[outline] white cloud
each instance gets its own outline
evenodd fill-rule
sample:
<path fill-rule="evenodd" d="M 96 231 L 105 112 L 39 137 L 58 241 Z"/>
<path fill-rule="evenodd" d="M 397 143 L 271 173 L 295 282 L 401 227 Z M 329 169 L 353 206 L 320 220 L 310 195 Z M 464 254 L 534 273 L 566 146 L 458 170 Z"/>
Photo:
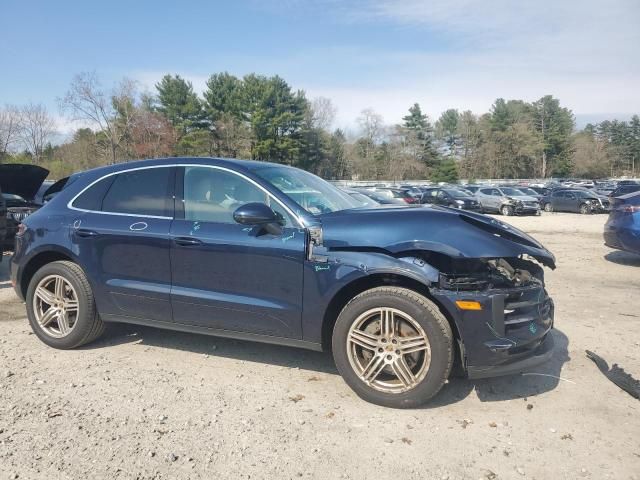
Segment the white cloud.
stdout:
<path fill-rule="evenodd" d="M 393 29 L 405 28 L 424 35 L 424 42 L 408 45 L 401 50 L 372 48 L 354 40 L 354 44 L 303 49 L 274 58 L 247 55 L 230 57 L 221 62 L 238 75 L 255 71 L 266 74 L 279 73 L 294 87 L 306 90 L 309 97 L 324 96 L 331 98 L 338 109 L 336 125 L 352 127 L 361 110 L 370 107 L 382 114 L 388 123 L 399 122 L 411 104 L 418 101 L 433 119 L 447 108 L 470 109 L 477 113 L 487 112 L 495 98 L 520 98 L 531 101 L 550 93 L 579 115 L 613 112 L 628 114 L 640 112 L 640 55 L 636 52 L 640 41 L 640 3 L 635 0 L 549 0 L 527 1 L 497 0 L 472 1 L 428 0 L 363 0 L 352 2 L 325 0 L 320 7 L 298 0 L 287 0 L 294 9 L 308 9 L 297 15 L 311 15 L 314 8 L 322 8 L 333 13 L 335 22 L 368 25 L 380 31 L 380 35 L 393 35 Z M 132 76 L 151 89 L 165 72 L 138 72 Z M 193 82 L 197 91 L 204 90 L 207 75 L 191 72 L 177 72 Z"/>

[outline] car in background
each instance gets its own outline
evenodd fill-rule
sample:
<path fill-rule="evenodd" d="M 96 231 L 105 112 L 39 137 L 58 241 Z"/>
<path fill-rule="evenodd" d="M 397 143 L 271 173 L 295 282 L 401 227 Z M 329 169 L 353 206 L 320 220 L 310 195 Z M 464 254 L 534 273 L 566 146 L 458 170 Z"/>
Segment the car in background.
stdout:
<path fill-rule="evenodd" d="M 400 185 L 400 187 L 398 188 L 405 190 L 406 192 L 417 200 L 421 198 L 423 193 L 423 189 L 419 187 L 411 185 Z"/>
<path fill-rule="evenodd" d="M 574 187 L 569 190 L 580 190 L 585 192 L 596 197 L 600 204 L 597 210 L 597 213 L 608 213 L 610 209 L 610 198 L 606 195 L 599 192 L 595 189 L 586 188 L 582 187 Z"/>
<path fill-rule="evenodd" d="M 42 205 L 46 202 L 45 196 L 48 195 L 50 189 L 56 182 L 53 180 L 45 180 L 40 187 L 34 196 L 33 202 L 37 204 Z"/>
<path fill-rule="evenodd" d="M 0 169 L 0 188 L 7 211 L 6 216 L 6 234 L 3 243 L 5 250 L 13 250 L 15 235 L 21 222 L 42 206 L 33 200 L 42 184 L 50 172 L 46 169 L 35 165 L 25 164 L 1 164 Z"/>
<path fill-rule="evenodd" d="M 377 207 L 381 205 L 381 203 L 375 200 L 371 197 L 366 195 L 360 191 L 356 190 L 357 189 L 341 188 L 344 192 L 358 202 L 364 207 L 368 207 L 370 208 Z"/>
<path fill-rule="evenodd" d="M 516 186 L 512 188 L 514 188 L 519 191 L 523 193 L 524 195 L 535 198 L 538 202 L 540 202 L 544 196 L 544 195 L 538 192 L 532 188 L 530 187 Z"/>
<path fill-rule="evenodd" d="M 476 196 L 484 212 L 498 212 L 505 216 L 531 214 L 540 215 L 540 205 L 536 198 L 527 196 L 511 187 L 481 187 L 476 192 Z"/>
<path fill-rule="evenodd" d="M 437 205 L 478 212 L 482 212 L 481 206 L 476 197 L 472 194 L 460 189 L 450 188 L 441 188 L 431 188 L 427 189 L 420 200 L 420 203 L 431 203 Z"/>
<path fill-rule="evenodd" d="M 585 214 L 597 213 L 602 209 L 600 200 L 596 194 L 580 189 L 558 189 L 553 191 L 548 195 L 543 198 L 542 203 L 543 209 L 547 212 L 571 212 Z"/>
<path fill-rule="evenodd" d="M 631 183 L 627 183 L 621 184 L 619 182 L 617 187 L 609 194 L 609 197 L 617 197 L 636 192 L 640 191 L 640 184 L 634 183 L 636 182 Z"/>
<path fill-rule="evenodd" d="M 604 228 L 604 242 L 608 247 L 640 255 L 640 192 L 635 192 L 618 197 L 612 199 L 612 208 Z"/>
<path fill-rule="evenodd" d="M 478 189 L 485 187 L 482 185 L 462 185 L 461 188 L 463 188 L 468 191 L 474 194 L 478 191 Z"/>
<path fill-rule="evenodd" d="M 375 192 L 378 197 L 385 197 L 391 199 L 398 199 L 407 204 L 415 204 L 419 203 L 419 199 L 417 199 L 411 195 L 407 189 L 399 188 L 386 187 L 384 188 L 376 188 L 371 191 Z"/>
<path fill-rule="evenodd" d="M 382 194 L 377 190 L 361 189 L 355 189 L 356 191 L 378 203 L 380 205 L 408 205 L 402 198 L 395 198 L 395 197 Z"/>
<path fill-rule="evenodd" d="M 536 192 L 540 195 L 544 196 L 548 195 L 551 191 L 551 189 L 546 187 L 532 186 L 531 186 L 527 188 L 531 188 L 530 189 Z"/>

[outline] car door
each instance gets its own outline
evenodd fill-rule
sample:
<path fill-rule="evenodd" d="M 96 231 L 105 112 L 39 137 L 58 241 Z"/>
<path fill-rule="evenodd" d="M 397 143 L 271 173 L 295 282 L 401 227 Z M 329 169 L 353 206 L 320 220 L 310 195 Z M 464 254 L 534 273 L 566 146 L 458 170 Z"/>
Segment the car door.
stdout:
<path fill-rule="evenodd" d="M 435 203 L 439 205 L 445 206 L 449 205 L 449 202 L 446 193 L 442 190 L 438 190 L 435 196 L 434 204 Z"/>
<path fill-rule="evenodd" d="M 579 210 L 579 201 L 575 193 L 571 192 L 564 192 L 563 201 L 564 206 L 563 210 L 566 211 L 575 212 Z"/>
<path fill-rule="evenodd" d="M 170 166 L 135 169 L 110 175 L 92 184 L 70 202 L 70 206 L 77 214 L 72 222 L 71 236 L 75 252 L 91 282 L 99 312 L 107 320 L 117 320 L 121 317 L 169 322 L 172 320 L 170 298 L 171 278 L 169 233 L 173 215 L 173 201 L 174 169 Z"/>
<path fill-rule="evenodd" d="M 500 197 L 501 195 L 498 189 L 494 188 L 488 188 L 484 189 L 480 189 L 483 195 L 483 207 L 487 207 L 492 210 L 499 210 L 500 206 Z"/>
<path fill-rule="evenodd" d="M 565 207 L 565 203 L 566 199 L 563 191 L 555 191 L 551 193 L 550 200 L 554 211 L 562 211 Z"/>
<path fill-rule="evenodd" d="M 223 167 L 201 166 L 184 166 L 177 175 L 177 189 L 181 204 L 171 229 L 172 301 L 175 323 L 224 330 L 292 338 L 302 338 L 301 325 L 303 281 L 303 266 L 305 258 L 306 231 L 298 226 L 290 212 L 256 183 L 240 173 Z M 249 227 L 234 222 L 233 213 L 239 206 L 251 202 L 266 203 L 282 216 L 284 224 L 281 235 L 267 233 L 262 227 Z"/>

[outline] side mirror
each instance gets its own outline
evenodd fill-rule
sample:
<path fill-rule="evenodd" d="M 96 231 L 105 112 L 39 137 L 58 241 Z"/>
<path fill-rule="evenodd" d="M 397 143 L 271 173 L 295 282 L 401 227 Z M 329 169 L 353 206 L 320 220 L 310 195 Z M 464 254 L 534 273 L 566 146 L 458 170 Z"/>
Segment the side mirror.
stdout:
<path fill-rule="evenodd" d="M 256 226 L 264 227 L 270 234 L 277 235 L 282 233 L 281 220 L 281 216 L 264 203 L 252 202 L 241 206 L 234 211 L 233 217 L 236 222 L 243 225 Z"/>
<path fill-rule="evenodd" d="M 264 203 L 254 202 L 245 204 L 236 209 L 233 214 L 233 217 L 236 222 L 245 225 L 262 225 L 277 222 L 278 218 L 273 210 Z"/>

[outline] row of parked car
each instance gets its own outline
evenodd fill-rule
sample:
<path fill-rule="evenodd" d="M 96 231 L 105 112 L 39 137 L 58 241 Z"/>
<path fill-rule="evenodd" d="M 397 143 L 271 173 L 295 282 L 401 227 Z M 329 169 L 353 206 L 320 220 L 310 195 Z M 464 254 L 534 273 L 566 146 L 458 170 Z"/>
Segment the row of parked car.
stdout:
<path fill-rule="evenodd" d="M 586 186 L 576 183 L 550 183 L 544 186 L 506 185 L 452 185 L 398 186 L 394 187 L 378 185 L 344 188 L 346 192 L 364 205 L 407 204 L 433 204 L 483 213 L 499 213 L 506 216 L 531 214 L 539 215 L 541 210 L 549 212 L 572 212 L 585 214 L 610 212 L 611 199 L 629 193 L 640 190 L 640 184 L 633 181 L 622 181 L 616 184 L 597 185 Z"/>

